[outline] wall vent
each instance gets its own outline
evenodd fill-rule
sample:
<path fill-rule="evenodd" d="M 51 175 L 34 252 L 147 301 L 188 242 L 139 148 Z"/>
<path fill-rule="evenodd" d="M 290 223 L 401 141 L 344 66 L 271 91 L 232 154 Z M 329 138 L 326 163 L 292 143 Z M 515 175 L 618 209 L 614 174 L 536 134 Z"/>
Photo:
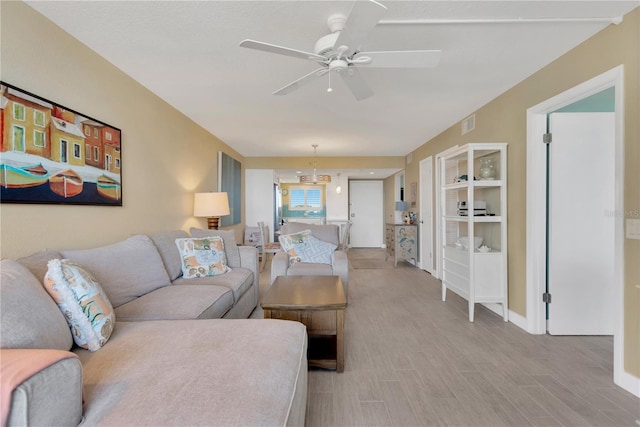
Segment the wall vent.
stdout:
<path fill-rule="evenodd" d="M 475 129 L 475 114 L 472 115 L 464 119 L 461 124 L 461 134 L 463 135 Z"/>

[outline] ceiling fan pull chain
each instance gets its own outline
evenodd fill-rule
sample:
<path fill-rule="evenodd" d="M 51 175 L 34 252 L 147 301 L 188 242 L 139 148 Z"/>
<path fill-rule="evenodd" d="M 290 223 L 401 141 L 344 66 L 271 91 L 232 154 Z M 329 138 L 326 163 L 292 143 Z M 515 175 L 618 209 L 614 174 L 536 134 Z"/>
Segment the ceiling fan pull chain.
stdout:
<path fill-rule="evenodd" d="M 328 93 L 331 93 L 333 90 L 331 86 L 331 71 L 328 72 L 329 78 L 329 86 L 327 90 Z"/>

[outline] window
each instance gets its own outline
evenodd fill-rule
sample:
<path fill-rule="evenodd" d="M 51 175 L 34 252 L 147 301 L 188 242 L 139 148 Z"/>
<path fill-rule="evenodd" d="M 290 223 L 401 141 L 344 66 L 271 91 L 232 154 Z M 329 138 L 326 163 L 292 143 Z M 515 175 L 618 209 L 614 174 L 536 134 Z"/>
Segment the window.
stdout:
<path fill-rule="evenodd" d="M 94 128 L 94 136 L 92 136 L 96 139 L 100 138 L 99 137 L 99 132 L 98 128 Z"/>
<path fill-rule="evenodd" d="M 322 209 L 322 192 L 320 187 L 313 188 L 291 187 L 289 191 L 289 210 L 313 210 Z"/>
<path fill-rule="evenodd" d="M 34 146 L 39 147 L 45 147 L 46 141 L 46 136 L 45 132 L 34 130 Z"/>
<path fill-rule="evenodd" d="M 86 136 L 90 136 L 90 130 L 89 126 L 85 125 L 84 126 L 84 132 Z"/>
<path fill-rule="evenodd" d="M 115 167 L 116 169 L 120 169 L 120 158 L 116 158 L 115 161 Z"/>
<path fill-rule="evenodd" d="M 91 158 L 91 152 L 90 148 L 91 148 L 89 144 L 85 144 L 85 158 L 86 160 L 90 160 Z"/>
<path fill-rule="evenodd" d="M 25 121 L 25 106 L 21 104 L 15 103 L 13 105 L 13 116 L 15 120 L 21 121 Z"/>
<path fill-rule="evenodd" d="M 112 136 L 111 132 L 107 132 L 109 131 L 105 132 L 105 138 L 107 141 L 111 141 L 112 140 Z"/>
<path fill-rule="evenodd" d="M 98 147 L 94 147 L 93 152 L 94 153 L 93 156 L 94 161 L 98 161 L 100 157 L 99 149 Z"/>
<path fill-rule="evenodd" d="M 12 148 L 14 151 L 25 152 L 25 129 L 20 126 L 14 125 L 12 135 L 13 133 L 13 144 Z"/>
<path fill-rule="evenodd" d="M 34 110 L 34 124 L 37 126 L 41 127 L 45 127 L 45 113 L 42 111 L 38 110 Z"/>
<path fill-rule="evenodd" d="M 76 143 L 74 143 L 73 146 L 73 152 L 74 158 L 81 158 L 81 145 Z"/>

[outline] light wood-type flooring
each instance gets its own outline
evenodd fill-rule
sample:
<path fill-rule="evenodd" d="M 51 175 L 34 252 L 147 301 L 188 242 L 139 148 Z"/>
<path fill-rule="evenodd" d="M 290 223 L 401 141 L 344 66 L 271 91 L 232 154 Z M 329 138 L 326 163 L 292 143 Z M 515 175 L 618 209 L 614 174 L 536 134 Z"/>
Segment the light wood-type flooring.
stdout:
<path fill-rule="evenodd" d="M 529 334 L 478 304 L 474 323 L 468 322 L 466 301 L 451 293 L 442 303 L 440 282 L 421 270 L 404 263 L 394 269 L 385 267 L 383 250 L 350 249 L 349 258 L 378 259 L 382 268 L 351 268 L 349 304 L 345 314 L 345 372 L 341 373 L 319 369 L 309 370 L 309 388 L 306 426 L 310 427 L 323 426 L 636 426 L 640 417 L 640 400 L 613 384 L 613 337 L 559 337 Z M 268 286 L 269 274 L 267 268 L 261 275 L 261 294 Z M 259 308 L 251 317 L 263 316 Z"/>

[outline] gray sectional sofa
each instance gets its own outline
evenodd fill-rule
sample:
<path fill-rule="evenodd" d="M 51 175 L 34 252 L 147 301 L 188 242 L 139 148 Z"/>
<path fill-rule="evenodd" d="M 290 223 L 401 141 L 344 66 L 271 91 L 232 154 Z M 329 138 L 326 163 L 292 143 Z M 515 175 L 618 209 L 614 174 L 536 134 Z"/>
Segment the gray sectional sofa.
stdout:
<path fill-rule="evenodd" d="M 13 388 L 8 408 L 2 414 L 8 425 L 155 425 L 304 425 L 307 389 L 306 330 L 302 324 L 287 321 L 246 319 L 258 303 L 258 254 L 254 247 L 237 247 L 232 232 L 215 232 L 223 237 L 228 263 L 232 271 L 219 276 L 188 279 L 181 277 L 181 264 L 175 239 L 190 236 L 182 230 L 149 235 L 137 235 L 112 245 L 90 249 L 40 252 L 19 260 L 3 260 L 1 266 L 0 297 L 0 344 L 3 352 L 18 349 L 28 356 L 50 349 L 74 352 L 77 357 L 65 358 L 39 371 Z M 104 346 L 93 353 L 75 346 L 63 315 L 41 284 L 51 258 L 66 258 L 81 266 L 93 275 L 112 303 L 116 318 L 115 330 Z M 191 229 L 192 237 L 206 237 L 213 233 L 208 230 Z"/>

